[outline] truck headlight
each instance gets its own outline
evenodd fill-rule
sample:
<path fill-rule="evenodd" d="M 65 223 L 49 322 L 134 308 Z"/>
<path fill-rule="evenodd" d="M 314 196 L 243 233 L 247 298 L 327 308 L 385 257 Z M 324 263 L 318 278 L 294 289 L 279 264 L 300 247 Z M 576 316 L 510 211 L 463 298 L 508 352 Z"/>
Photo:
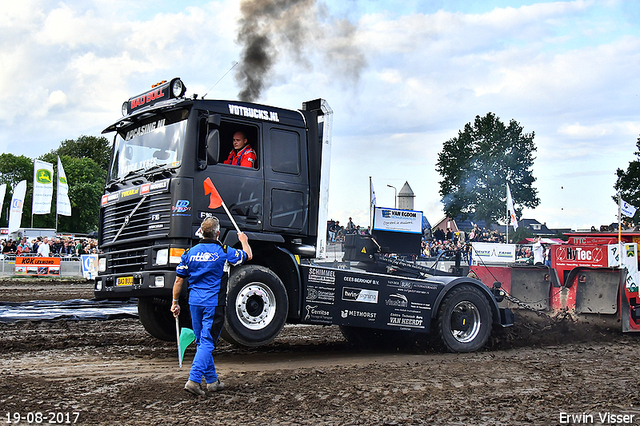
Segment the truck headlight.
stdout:
<path fill-rule="evenodd" d="M 105 272 L 106 270 L 106 258 L 104 257 L 100 257 L 98 263 L 98 271 L 101 272 Z"/>
<path fill-rule="evenodd" d="M 156 252 L 156 262 L 154 262 L 158 265 L 167 265 L 168 263 L 169 257 L 169 253 L 168 249 L 164 248 L 166 249 L 161 249 Z"/>

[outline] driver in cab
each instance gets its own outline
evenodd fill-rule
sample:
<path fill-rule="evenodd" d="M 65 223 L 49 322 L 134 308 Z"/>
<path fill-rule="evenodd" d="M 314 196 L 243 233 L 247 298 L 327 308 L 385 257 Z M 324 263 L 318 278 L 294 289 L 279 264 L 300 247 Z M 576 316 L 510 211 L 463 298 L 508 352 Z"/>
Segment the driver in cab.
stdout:
<path fill-rule="evenodd" d="M 238 166 L 255 168 L 256 154 L 249 144 L 245 134 L 240 130 L 233 135 L 233 148 L 229 154 L 228 159 L 224 163 Z"/>

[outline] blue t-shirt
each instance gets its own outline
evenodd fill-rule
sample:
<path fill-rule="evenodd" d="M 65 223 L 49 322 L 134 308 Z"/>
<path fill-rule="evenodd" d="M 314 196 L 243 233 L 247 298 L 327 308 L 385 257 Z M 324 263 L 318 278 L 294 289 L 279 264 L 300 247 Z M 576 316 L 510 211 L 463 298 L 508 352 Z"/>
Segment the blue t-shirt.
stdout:
<path fill-rule="evenodd" d="M 182 278 L 188 278 L 189 293 L 189 304 L 200 306 L 224 306 L 226 302 L 227 265 L 238 265 L 244 263 L 247 259 L 247 254 L 242 250 L 222 246 L 218 241 L 210 240 L 202 240 L 201 242 L 184 253 L 176 270 L 177 275 Z"/>

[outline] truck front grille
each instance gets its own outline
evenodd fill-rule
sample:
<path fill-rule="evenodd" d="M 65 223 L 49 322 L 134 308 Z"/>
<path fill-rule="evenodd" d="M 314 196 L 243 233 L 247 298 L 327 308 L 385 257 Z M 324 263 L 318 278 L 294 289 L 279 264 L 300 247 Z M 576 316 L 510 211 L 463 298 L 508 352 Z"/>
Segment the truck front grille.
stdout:
<path fill-rule="evenodd" d="M 150 248 L 146 247 L 144 248 L 140 248 L 125 250 L 121 250 L 109 252 L 107 256 L 108 262 L 108 267 L 110 267 L 115 274 L 122 273 L 129 273 L 138 272 L 144 270 L 150 255 Z"/>
<path fill-rule="evenodd" d="M 106 247 L 116 243 L 122 243 L 139 239 L 165 237 L 169 234 L 171 209 L 171 193 L 164 193 L 149 196 L 140 203 L 141 198 L 138 198 L 107 206 L 103 212 L 102 245 Z M 136 209 L 139 202 L 140 206 Z"/>

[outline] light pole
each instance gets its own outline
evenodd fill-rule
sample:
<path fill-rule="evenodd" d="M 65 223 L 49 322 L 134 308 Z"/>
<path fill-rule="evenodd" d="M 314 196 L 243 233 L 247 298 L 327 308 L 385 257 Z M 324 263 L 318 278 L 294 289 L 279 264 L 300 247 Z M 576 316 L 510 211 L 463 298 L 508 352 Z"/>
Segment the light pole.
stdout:
<path fill-rule="evenodd" d="M 397 208 L 397 190 L 394 186 L 387 184 L 387 186 L 394 189 L 394 208 Z"/>

